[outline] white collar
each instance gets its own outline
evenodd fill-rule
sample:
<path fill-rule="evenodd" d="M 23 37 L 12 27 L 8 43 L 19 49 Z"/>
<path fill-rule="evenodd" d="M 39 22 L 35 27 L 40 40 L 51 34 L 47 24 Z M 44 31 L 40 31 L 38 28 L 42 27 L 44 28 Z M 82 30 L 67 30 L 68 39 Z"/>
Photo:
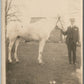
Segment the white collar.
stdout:
<path fill-rule="evenodd" d="M 71 25 L 71 28 L 75 26 L 73 25 Z"/>

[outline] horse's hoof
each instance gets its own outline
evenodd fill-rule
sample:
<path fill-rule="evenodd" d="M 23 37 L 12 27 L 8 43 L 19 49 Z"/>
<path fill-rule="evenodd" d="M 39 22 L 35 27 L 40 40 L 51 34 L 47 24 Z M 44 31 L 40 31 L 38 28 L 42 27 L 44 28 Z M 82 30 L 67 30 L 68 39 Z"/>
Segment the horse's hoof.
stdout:
<path fill-rule="evenodd" d="M 12 62 L 8 62 L 8 64 L 12 64 Z"/>
<path fill-rule="evenodd" d="M 19 63 L 19 60 L 16 60 L 16 63 Z"/>
<path fill-rule="evenodd" d="M 11 61 L 10 59 L 8 63 L 12 63 L 12 59 Z"/>
<path fill-rule="evenodd" d="M 39 61 L 39 64 L 43 65 L 45 63 L 43 61 Z"/>

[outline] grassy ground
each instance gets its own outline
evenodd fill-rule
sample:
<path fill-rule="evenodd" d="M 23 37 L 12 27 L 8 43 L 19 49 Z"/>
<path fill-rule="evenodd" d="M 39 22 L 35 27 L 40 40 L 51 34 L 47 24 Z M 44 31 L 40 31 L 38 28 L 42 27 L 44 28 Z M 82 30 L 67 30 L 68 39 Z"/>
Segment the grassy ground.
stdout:
<path fill-rule="evenodd" d="M 7 75 L 6 73 L 7 79 L 7 84 L 49 84 L 49 81 L 55 80 L 56 82 L 56 84 L 80 84 L 77 77 L 72 75 L 72 73 L 74 73 L 77 68 L 80 68 L 80 58 L 81 54 L 80 51 L 80 47 L 77 48 L 77 65 L 73 65 L 72 63 L 72 65 L 68 64 L 68 61 L 67 48 L 65 44 L 57 43 L 47 43 L 45 46 L 43 54 L 43 60 L 45 64 L 43 65 L 39 65 L 37 60 L 38 52 L 38 43 L 20 43 L 19 47 L 18 48 L 18 56 L 20 61 L 21 62 L 17 63 L 16 64 L 14 59 L 12 64 L 8 64 L 7 62 L 7 70 L 6 68 Z"/>

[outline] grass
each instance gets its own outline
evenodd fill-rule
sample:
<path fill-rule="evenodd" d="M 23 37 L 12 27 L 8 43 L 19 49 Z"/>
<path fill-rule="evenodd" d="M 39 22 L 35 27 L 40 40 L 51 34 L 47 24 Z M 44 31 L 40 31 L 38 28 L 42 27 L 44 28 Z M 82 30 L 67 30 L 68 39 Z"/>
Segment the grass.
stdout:
<path fill-rule="evenodd" d="M 38 52 L 38 43 L 33 43 L 29 42 L 31 43 L 20 43 L 19 47 L 18 48 L 18 56 L 20 61 L 19 63 L 15 63 L 15 61 L 13 58 L 13 63 L 11 64 L 10 65 L 7 61 L 6 77 L 7 77 L 6 81 L 7 79 L 7 84 L 49 84 L 50 81 L 55 80 L 56 82 L 56 84 L 80 84 L 77 77 L 72 75 L 72 73 L 74 73 L 78 67 L 79 68 L 80 68 L 80 64 L 81 60 L 80 61 L 81 56 L 80 47 L 77 48 L 77 65 L 69 64 L 68 61 L 67 48 L 65 44 L 64 43 L 60 44 L 62 43 L 47 43 L 45 46 L 43 53 L 43 57 L 44 65 L 39 65 L 37 60 Z"/>

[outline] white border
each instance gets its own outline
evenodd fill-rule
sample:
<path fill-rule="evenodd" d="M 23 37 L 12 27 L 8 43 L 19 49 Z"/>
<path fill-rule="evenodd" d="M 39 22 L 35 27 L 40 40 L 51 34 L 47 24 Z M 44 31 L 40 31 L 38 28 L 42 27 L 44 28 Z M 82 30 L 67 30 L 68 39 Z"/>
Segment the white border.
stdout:
<path fill-rule="evenodd" d="M 1 61 L 1 84 L 6 84 L 6 60 L 5 62 L 6 58 L 5 55 L 6 57 L 6 55 L 5 51 L 6 53 L 5 46 L 6 46 L 5 43 L 5 31 L 4 33 L 5 29 L 5 22 L 4 24 L 5 19 L 4 14 L 5 16 L 5 10 L 4 12 L 5 6 L 5 0 L 1 0 L 1 34 L 2 32 L 1 39 L 1 50 L 2 50 L 1 54 L 2 52 L 1 56 L 2 54 Z M 83 60 L 82 62 L 83 58 L 83 23 L 82 24 L 82 35 L 81 40 L 82 38 L 81 42 L 82 40 L 81 45 L 81 63 L 82 67 L 81 71 L 82 69 L 81 73 L 82 75 L 80 76 L 82 76 L 81 80 L 81 84 L 83 84 Z M 81 17 L 82 23 L 83 21 L 83 0 L 81 0 Z"/>

